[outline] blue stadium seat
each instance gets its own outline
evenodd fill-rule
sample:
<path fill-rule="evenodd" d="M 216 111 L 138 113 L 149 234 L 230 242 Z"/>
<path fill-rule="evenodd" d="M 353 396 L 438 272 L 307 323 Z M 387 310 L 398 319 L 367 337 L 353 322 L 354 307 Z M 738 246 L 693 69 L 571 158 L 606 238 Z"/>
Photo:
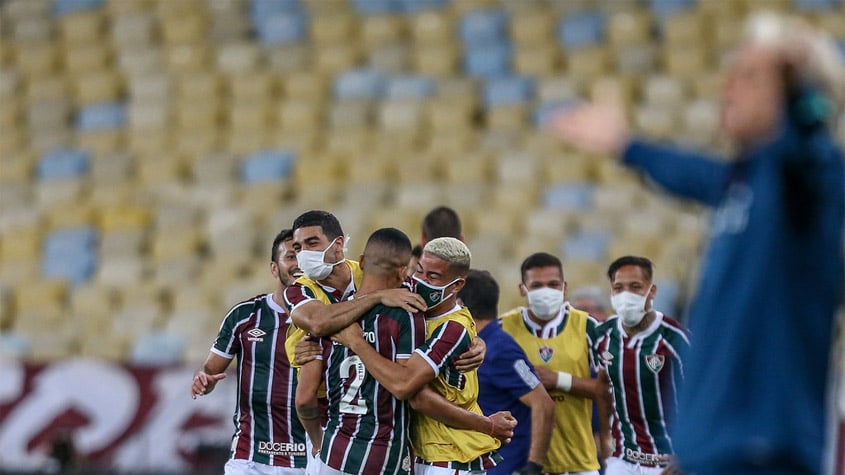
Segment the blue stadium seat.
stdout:
<path fill-rule="evenodd" d="M 435 82 L 432 78 L 422 75 L 398 75 L 388 77 L 386 83 L 385 92 L 387 99 L 424 99 L 429 97 L 436 91 Z"/>
<path fill-rule="evenodd" d="M 498 43 L 508 40 L 508 34 L 507 30 L 508 18 L 506 12 L 496 9 L 479 9 L 467 13 L 461 18 L 459 28 L 460 36 L 465 46 L 472 48 L 483 47 L 492 43 Z"/>
<path fill-rule="evenodd" d="M 483 47 L 466 49 L 464 53 L 463 63 L 464 71 L 471 76 L 480 77 L 494 77 L 508 74 L 511 70 L 511 60 L 512 50 L 509 44 L 500 42 L 487 45 Z"/>
<path fill-rule="evenodd" d="M 241 179 L 246 183 L 261 183 L 282 181 L 286 179 L 290 176 L 295 158 L 292 152 L 272 150 L 267 150 L 254 153 L 246 158 L 241 167 Z"/>
<path fill-rule="evenodd" d="M 561 110 L 573 107 L 579 105 L 578 101 L 573 100 L 571 101 L 554 101 L 543 103 L 537 106 L 534 111 L 534 123 L 536 127 L 543 128 L 547 125 L 546 123 L 552 113 L 553 114 Z"/>
<path fill-rule="evenodd" d="M 649 0 L 648 2 L 651 10 L 655 17 L 661 20 L 663 20 L 671 16 L 688 10 L 695 6 L 698 0 Z"/>
<path fill-rule="evenodd" d="M 387 15 L 401 12 L 402 6 L 397 0 L 353 0 L 352 2 L 356 12 L 361 15 Z"/>
<path fill-rule="evenodd" d="M 77 116 L 76 123 L 77 128 L 82 131 L 101 130 L 107 130 L 120 128 L 125 125 L 127 117 L 126 108 L 125 104 L 117 102 L 108 102 L 89 105 L 82 109 Z"/>
<path fill-rule="evenodd" d="M 61 229 L 54 231 L 45 239 L 41 267 L 43 276 L 49 278 L 64 279 L 74 284 L 78 284 L 87 281 L 94 273 L 97 263 L 97 234 L 93 227 L 78 227 L 74 228 Z"/>
<path fill-rule="evenodd" d="M 414 14 L 422 11 L 443 9 L 449 4 L 451 0 L 396 0 L 399 5 L 402 12 L 406 14 Z"/>
<path fill-rule="evenodd" d="M 102 6 L 104 0 L 53 0 L 53 11 L 58 16 L 62 16 L 73 12 L 90 10 L 98 8 Z"/>
<path fill-rule="evenodd" d="M 592 204 L 592 196 L 595 185 L 588 183 L 560 183 L 546 188 L 543 198 L 544 207 L 555 209 L 570 210 L 588 210 Z"/>
<path fill-rule="evenodd" d="M 584 11 L 577 13 L 565 16 L 560 22 L 558 26 L 558 41 L 565 48 L 572 49 L 599 44 L 603 41 L 606 27 L 606 20 L 602 13 L 595 11 Z"/>
<path fill-rule="evenodd" d="M 483 94 L 485 107 L 491 108 L 503 105 L 522 103 L 526 102 L 532 98 L 534 85 L 531 78 L 524 76 L 505 76 L 507 77 L 490 78 L 485 82 Z"/>
<path fill-rule="evenodd" d="M 334 84 L 334 89 L 335 97 L 340 100 L 355 99 L 378 99 L 383 95 L 386 81 L 384 74 L 377 70 L 368 68 L 361 68 L 346 71 L 340 74 Z"/>
<path fill-rule="evenodd" d="M 654 281 L 657 288 L 657 293 L 654 300 L 653 305 L 656 310 L 661 311 L 676 319 L 680 317 L 679 299 L 680 290 L 680 286 L 678 282 L 673 280 L 659 278 Z"/>
<path fill-rule="evenodd" d="M 268 46 L 275 46 L 299 42 L 306 39 L 308 31 L 308 20 L 304 13 L 299 11 L 282 11 L 270 13 L 264 16 L 256 17 L 253 20 L 258 38 L 261 43 Z"/>
<path fill-rule="evenodd" d="M 138 338 L 134 343 L 130 351 L 130 362 L 137 365 L 156 366 L 174 365 L 182 362 L 186 349 L 186 342 L 185 337 L 179 334 L 163 330 L 151 330 Z"/>
<path fill-rule="evenodd" d="M 250 15 L 255 20 L 278 13 L 294 13 L 303 11 L 301 0 L 252 0 L 250 3 Z"/>
<path fill-rule="evenodd" d="M 37 167 L 37 174 L 39 179 L 44 180 L 80 177 L 88 172 L 90 160 L 90 155 L 87 151 L 75 149 L 56 149 L 42 155 Z"/>
<path fill-rule="evenodd" d="M 561 245 L 560 250 L 564 258 L 564 263 L 566 260 L 585 261 L 602 261 L 606 260 L 607 249 L 610 241 L 610 235 L 607 233 L 593 231 L 589 232 L 578 232 L 571 235 L 565 239 Z"/>
<path fill-rule="evenodd" d="M 836 8 L 840 7 L 842 3 L 841 0 L 793 0 L 793 4 L 796 10 L 806 12 L 835 10 Z"/>

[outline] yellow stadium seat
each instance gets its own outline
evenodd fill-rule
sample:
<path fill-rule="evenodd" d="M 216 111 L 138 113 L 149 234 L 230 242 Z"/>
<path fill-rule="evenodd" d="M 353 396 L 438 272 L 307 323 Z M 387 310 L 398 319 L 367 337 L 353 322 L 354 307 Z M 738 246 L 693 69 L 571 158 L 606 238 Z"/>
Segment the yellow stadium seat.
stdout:
<path fill-rule="evenodd" d="M 264 52 L 265 60 L 270 71 L 288 74 L 303 71 L 310 69 L 312 58 L 312 49 L 310 44 L 304 42 L 295 44 L 278 46 Z"/>
<path fill-rule="evenodd" d="M 667 139 L 674 135 L 678 121 L 675 110 L 671 107 L 653 106 L 645 104 L 637 107 L 634 113 L 634 123 L 637 129 L 652 137 L 663 139 Z"/>
<path fill-rule="evenodd" d="M 742 30 L 742 20 L 737 16 L 722 16 L 712 22 L 713 32 L 714 47 L 717 51 L 726 51 L 738 43 Z M 728 2 L 704 2 L 707 3 L 730 3 Z"/>
<path fill-rule="evenodd" d="M 393 74 L 402 74 L 411 70 L 412 63 L 411 54 L 411 49 L 407 43 L 402 42 L 400 43 L 389 43 L 371 48 L 368 52 L 368 65 L 378 70 Z"/>
<path fill-rule="evenodd" d="M 371 49 L 382 44 L 398 42 L 402 37 L 404 32 L 404 23 L 402 17 L 387 15 L 376 15 L 363 17 L 361 21 L 361 40 L 366 49 Z"/>
<path fill-rule="evenodd" d="M 332 131 L 327 139 L 324 139 L 324 150 L 329 154 L 340 156 L 344 155 L 348 156 L 364 154 L 370 147 L 372 143 L 372 133 L 366 129 L 350 127 Z"/>
<path fill-rule="evenodd" d="M 378 121 L 379 125 L 386 135 L 398 131 L 417 131 L 420 129 L 423 117 L 423 104 L 416 101 L 388 100 L 383 102 L 379 105 L 378 116 Z"/>
<path fill-rule="evenodd" d="M 566 64 L 565 71 L 579 81 L 589 81 L 604 74 L 607 70 L 608 64 L 608 57 L 607 50 L 599 46 L 590 46 L 571 51 L 567 51 L 564 60 Z"/>
<path fill-rule="evenodd" d="M 82 74 L 94 71 L 99 71 L 103 70 L 108 66 L 110 58 L 110 50 L 107 44 L 101 41 L 97 42 L 93 41 L 92 42 L 83 44 L 70 44 L 65 46 L 64 53 L 64 64 L 68 72 L 72 74 Z"/>
<path fill-rule="evenodd" d="M 40 281 L 18 286 L 14 289 L 14 302 L 15 314 L 20 317 L 16 319 L 16 325 L 27 325 L 27 328 L 37 328 L 38 322 L 29 321 L 25 318 L 20 318 L 24 315 L 31 316 L 33 320 L 37 319 L 44 323 L 50 322 L 55 323 L 63 316 L 67 306 L 68 284 L 62 280 L 41 279 Z"/>
<path fill-rule="evenodd" d="M 190 256 L 196 254 L 200 247 L 202 240 L 200 231 L 193 227 L 183 226 L 179 226 L 165 231 L 160 230 L 151 237 L 151 255 L 156 262 L 160 262 L 185 256 Z"/>
<path fill-rule="evenodd" d="M 11 184 L 18 183 L 27 183 L 31 180 L 34 164 L 32 158 L 28 156 L 24 150 L 20 152 L 5 154 L 0 165 L 2 172 L 0 172 L 0 182 L 3 188 L 0 192 L 3 201 L 8 199 L 6 187 Z"/>
<path fill-rule="evenodd" d="M 176 135 L 169 129 L 162 128 L 158 129 L 145 129 L 131 130 L 128 135 L 127 140 L 127 147 L 130 152 L 146 156 L 160 154 L 169 153 L 173 144 L 172 136 Z"/>
<path fill-rule="evenodd" d="M 5 3 L 3 13 L 8 16 L 8 19 L 14 21 L 29 18 L 48 18 L 51 13 L 51 7 L 52 3 L 47 0 L 12 0 Z"/>
<path fill-rule="evenodd" d="M 223 109 L 222 105 L 219 100 L 210 98 L 202 99 L 195 99 L 191 98 L 178 101 L 175 108 L 175 115 L 176 123 L 179 127 L 189 130 L 211 128 L 216 127 L 220 122 L 220 115 Z"/>
<path fill-rule="evenodd" d="M 131 78 L 134 76 L 154 74 L 160 74 L 165 68 L 164 56 L 161 50 L 155 46 L 133 44 L 133 45 L 124 47 L 116 52 L 116 62 L 119 69 Z"/>
<path fill-rule="evenodd" d="M 578 80 L 574 78 L 566 76 L 553 76 L 540 78 L 537 82 L 537 88 L 536 92 L 537 98 L 540 103 L 544 103 L 573 100 L 579 98 L 581 91 L 581 87 Z"/>
<path fill-rule="evenodd" d="M 460 130 L 467 130 L 472 128 L 473 110 L 472 106 L 468 104 L 462 105 L 453 103 L 449 98 L 435 98 L 427 102 L 428 114 L 428 124 L 435 135 L 440 132 Z"/>
<path fill-rule="evenodd" d="M 223 137 L 218 127 L 197 127 L 183 129 L 183 133 L 177 135 L 175 142 L 176 150 L 180 157 L 188 161 L 192 161 L 204 155 L 220 150 L 222 145 Z M 180 177 L 186 173 L 184 163 L 180 167 Z"/>
<path fill-rule="evenodd" d="M 138 178 L 142 184 L 149 184 L 163 182 L 170 182 L 180 180 L 186 173 L 186 168 L 184 163 L 180 158 L 173 156 L 172 153 L 168 155 L 150 155 L 148 156 L 140 155 L 136 161 L 136 173 Z M 182 144 L 177 142 L 176 146 L 178 147 Z"/>
<path fill-rule="evenodd" d="M 107 0 L 105 3 L 105 11 L 112 17 L 123 16 L 141 12 L 147 12 L 151 10 L 153 2 L 150 0 Z"/>
<path fill-rule="evenodd" d="M 15 42 L 24 43 L 50 41 L 53 30 L 53 26 L 49 19 L 40 17 L 32 17 L 18 20 L 11 24 L 12 32 L 11 36 Z"/>
<path fill-rule="evenodd" d="M 171 115 L 170 104 L 165 100 L 133 100 L 128 103 L 127 120 L 127 124 L 132 133 L 140 133 L 151 130 L 165 130 L 170 126 L 171 120 Z"/>
<path fill-rule="evenodd" d="M 513 15 L 510 25 L 510 36 L 518 46 L 522 49 L 533 46 L 539 47 L 550 46 L 550 40 L 553 36 L 554 18 L 549 12 L 544 9 L 533 9 L 521 11 Z"/>
<path fill-rule="evenodd" d="M 410 17 L 410 30 L 413 40 L 418 44 L 443 43 L 447 43 L 451 42 L 454 36 L 454 26 L 452 20 L 447 11 L 428 10 L 419 13 Z"/>
<path fill-rule="evenodd" d="M 198 101 L 219 100 L 221 94 L 223 89 L 221 77 L 215 73 L 205 72 L 187 72 L 178 76 L 176 83 L 176 91 L 179 97 L 183 99 Z"/>
<path fill-rule="evenodd" d="M 269 105 L 272 99 L 278 95 L 279 89 L 277 82 L 277 76 L 267 71 L 253 71 L 255 72 L 243 73 L 236 72 L 227 77 L 227 82 L 228 90 L 232 97 L 232 99 L 235 103 L 247 101 L 263 101 Z"/>
<path fill-rule="evenodd" d="M 182 283 L 192 280 L 199 272 L 201 267 L 200 258 L 192 254 L 190 255 L 184 255 L 157 261 L 152 267 L 152 279 L 155 283 L 168 288 L 178 288 Z"/>
<path fill-rule="evenodd" d="M 283 83 L 284 96 L 291 100 L 299 100 L 318 101 L 327 96 L 328 88 L 328 83 L 327 76 L 315 71 L 300 71 L 285 75 L 282 79 Z"/>
<path fill-rule="evenodd" d="M 75 100 L 78 105 L 86 105 L 98 102 L 113 101 L 119 99 L 123 91 L 122 79 L 116 72 L 109 70 L 85 72 L 72 78 Z"/>
<path fill-rule="evenodd" d="M 24 84 L 19 75 L 16 71 L 4 68 L 3 70 L 0 70 L 0 98 L 7 100 L 17 97 L 18 92 L 26 86 L 27 90 L 32 87 L 27 84 Z"/>
<path fill-rule="evenodd" d="M 95 224 L 97 220 L 97 211 L 89 202 L 82 200 L 81 201 L 66 203 L 59 207 L 48 208 L 44 212 L 45 223 L 48 229 L 53 230 L 71 227 L 89 226 Z"/>
<path fill-rule="evenodd" d="M 355 128 L 367 127 L 373 119 L 372 105 L 369 101 L 361 100 L 338 100 L 333 103 L 329 112 L 328 124 L 332 129 Z"/>
<path fill-rule="evenodd" d="M 98 266 L 95 274 L 94 281 L 101 285 L 111 285 L 129 287 L 140 284 L 148 278 L 148 273 L 147 268 L 150 266 L 149 259 L 141 256 L 111 256 L 107 259 L 103 259 Z"/>
<path fill-rule="evenodd" d="M 282 130 L 288 131 L 309 130 L 317 130 L 321 124 L 322 109 L 311 101 L 294 98 L 288 100 L 280 102 L 277 108 L 277 122 Z"/>
<path fill-rule="evenodd" d="M 613 13 L 610 17 L 608 24 L 608 39 L 611 44 L 618 47 L 632 44 L 649 42 L 651 35 L 651 19 L 642 11 L 630 10 Z"/>
<path fill-rule="evenodd" d="M 35 103 L 39 101 L 58 100 L 69 96 L 71 90 L 67 79 L 62 75 L 33 79 L 27 82 L 26 87 L 26 97 L 30 103 Z"/>
<path fill-rule="evenodd" d="M 671 108 L 680 108 L 686 100 L 686 91 L 685 84 L 676 78 L 671 76 L 663 75 L 652 75 L 647 78 L 642 87 L 643 93 L 643 101 L 647 104 L 655 106 Z"/>
<path fill-rule="evenodd" d="M 103 16 L 100 9 L 74 12 L 63 16 L 58 20 L 59 31 L 64 42 L 69 45 L 82 45 L 96 43 L 101 41 L 105 25 Z"/>
<path fill-rule="evenodd" d="M 219 71 L 226 73 L 247 73 L 255 70 L 258 66 L 261 55 L 258 45 L 254 42 L 241 41 L 222 45 L 217 50 L 216 64 Z"/>
<path fill-rule="evenodd" d="M 237 128 L 233 127 L 228 130 L 223 140 L 223 148 L 229 153 L 236 155 L 244 155 L 259 150 L 265 149 L 271 146 L 272 140 L 271 134 L 262 126 L 258 127 Z"/>
<path fill-rule="evenodd" d="M 34 189 L 36 198 L 36 202 L 41 209 L 46 209 L 52 207 L 60 207 L 65 203 L 78 201 L 87 187 L 83 179 L 75 178 L 67 178 L 62 179 L 51 180 L 47 182 L 40 182 L 34 185 Z"/>
<path fill-rule="evenodd" d="M 101 207 L 99 218 L 99 227 L 105 233 L 112 233 L 120 231 L 130 231 L 143 229 L 151 224 L 151 210 L 147 207 L 136 204 L 132 205 L 117 203 L 110 206 Z"/>
<path fill-rule="evenodd" d="M 119 184 L 121 186 L 93 186 L 89 194 L 88 199 L 92 204 L 98 207 L 102 207 L 118 205 L 125 205 L 136 200 L 139 195 L 140 186 L 136 179 L 128 182 Z"/>
<path fill-rule="evenodd" d="M 710 40 L 708 36 L 710 27 L 705 17 L 693 11 L 676 14 L 669 17 L 664 23 L 663 31 L 664 43 L 673 47 L 683 48 L 688 45 L 695 45 L 708 44 Z"/>
<path fill-rule="evenodd" d="M 708 53 L 703 47 L 697 47 L 692 45 L 681 48 L 673 45 L 663 51 L 663 60 L 666 72 L 675 77 L 684 80 L 691 80 L 700 75 L 707 72 L 710 68 Z"/>
<path fill-rule="evenodd" d="M 112 41 L 119 50 L 133 45 L 151 45 L 154 41 L 154 36 L 155 18 L 151 13 L 143 11 L 137 11 L 117 15 L 112 17 L 109 24 Z M 122 3 L 118 1 L 116 3 Z"/>
<path fill-rule="evenodd" d="M 123 148 L 124 142 L 124 134 L 123 130 L 117 129 L 111 130 L 80 131 L 76 135 L 76 144 L 81 148 L 96 154 L 107 154 L 115 152 Z"/>
<path fill-rule="evenodd" d="M 106 323 L 111 316 L 116 307 L 116 293 L 113 288 L 93 283 L 87 283 L 74 287 L 70 295 L 70 303 L 69 308 L 72 319 L 77 322 L 81 322 L 95 317 L 101 323 Z"/>
<path fill-rule="evenodd" d="M 205 40 L 208 27 L 207 19 L 201 14 L 194 12 L 171 16 L 160 18 L 160 23 L 162 39 L 167 44 L 173 45 L 199 42 Z M 161 2 L 164 3 L 180 3 L 178 2 Z"/>
<path fill-rule="evenodd" d="M 486 126 L 490 129 L 497 130 L 501 129 L 518 130 L 524 127 L 528 118 L 528 108 L 522 104 L 511 104 L 498 106 L 488 110 L 486 114 Z"/>
<path fill-rule="evenodd" d="M 210 49 L 207 43 L 203 42 L 198 42 L 194 43 L 184 43 L 176 45 L 168 45 L 164 47 L 164 53 L 168 70 L 175 72 L 185 72 L 206 71 L 210 61 Z M 175 4 L 180 2 L 171 2 Z"/>
<path fill-rule="evenodd" d="M 47 77 L 52 75 L 56 71 L 59 60 L 59 51 L 55 43 L 51 42 L 38 42 L 40 43 L 18 44 L 15 45 L 15 52 L 16 64 L 19 70 L 25 75 L 31 77 Z"/>
<path fill-rule="evenodd" d="M 535 44 L 517 46 L 513 60 L 514 64 L 514 69 L 520 74 L 539 77 L 549 76 L 555 73 L 560 67 L 559 60 L 559 55 L 555 45 L 547 43 L 533 45 Z"/>
<path fill-rule="evenodd" d="M 330 47 L 335 47 L 340 44 L 354 42 L 357 38 L 357 32 L 358 28 L 356 16 L 350 13 L 341 11 L 333 13 L 327 13 L 313 17 L 310 23 L 310 34 L 313 41 L 322 48 Z"/>
<path fill-rule="evenodd" d="M 16 227 L 18 228 L 4 229 L 0 237 L 0 259 L 5 263 L 13 261 L 32 260 L 36 260 L 41 251 L 41 230 L 36 227 Z"/>
<path fill-rule="evenodd" d="M 333 44 L 321 46 L 316 49 L 314 59 L 314 66 L 318 72 L 331 75 L 334 75 L 351 68 L 357 64 L 361 56 L 357 43 L 351 42 L 342 42 Z"/>
<path fill-rule="evenodd" d="M 249 99 L 241 101 L 233 101 L 228 109 L 228 124 L 233 133 L 247 133 L 252 129 L 262 129 L 273 126 L 273 118 L 268 99 L 256 101 Z"/>
<path fill-rule="evenodd" d="M 414 70 L 419 73 L 434 76 L 452 76 L 456 71 L 459 58 L 458 52 L 454 45 L 450 44 L 427 44 L 419 45 L 413 52 L 413 60 Z"/>

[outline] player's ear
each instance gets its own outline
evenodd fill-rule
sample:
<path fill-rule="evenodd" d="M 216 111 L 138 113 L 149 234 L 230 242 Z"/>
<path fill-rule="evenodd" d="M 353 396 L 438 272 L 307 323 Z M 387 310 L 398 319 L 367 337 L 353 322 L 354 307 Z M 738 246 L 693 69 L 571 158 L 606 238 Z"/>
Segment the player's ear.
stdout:
<path fill-rule="evenodd" d="M 519 283 L 518 286 L 519 293 L 521 297 L 526 297 L 527 293 L 527 289 L 526 289 L 524 284 L 523 283 Z"/>
<path fill-rule="evenodd" d="M 463 288 L 465 284 L 466 280 L 465 277 L 461 277 L 460 279 L 455 282 L 455 286 L 454 291 L 456 294 L 460 292 Z"/>
<path fill-rule="evenodd" d="M 363 270 L 365 266 L 365 255 L 363 254 L 362 253 L 359 257 L 358 262 L 359 260 L 359 267 Z"/>

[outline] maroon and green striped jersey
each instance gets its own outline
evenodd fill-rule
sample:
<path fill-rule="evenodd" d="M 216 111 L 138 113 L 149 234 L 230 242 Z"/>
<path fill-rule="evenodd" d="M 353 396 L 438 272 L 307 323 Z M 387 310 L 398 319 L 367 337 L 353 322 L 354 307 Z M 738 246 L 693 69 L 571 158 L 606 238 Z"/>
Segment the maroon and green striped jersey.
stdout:
<path fill-rule="evenodd" d="M 235 305 L 225 317 L 211 351 L 219 356 L 229 359 L 237 357 L 237 404 L 233 419 L 236 431 L 233 437 L 231 458 L 249 460 L 267 465 L 286 467 L 305 467 L 307 460 L 305 441 L 305 432 L 295 412 L 294 398 L 296 390 L 296 377 L 285 351 L 285 337 L 290 321 L 286 311 L 274 301 L 271 294 L 257 296 Z"/>
<path fill-rule="evenodd" d="M 600 323 L 591 317 L 588 322 L 588 332 L 594 361 L 606 368 L 612 384 L 613 406 L 612 434 L 615 442 L 614 456 L 635 462 L 643 460 L 656 460 L 654 456 L 668 456 L 674 452 L 670 435 L 670 425 L 676 413 L 676 391 L 682 377 L 682 357 L 689 348 L 689 341 L 685 330 L 677 321 L 656 311 L 656 317 L 647 329 L 631 337 L 626 334 L 618 317 L 614 316 Z"/>
<path fill-rule="evenodd" d="M 408 402 L 399 400 L 368 373 L 362 361 L 352 352 L 342 345 L 323 340 L 326 388 L 329 407 L 320 456 L 328 466 L 348 474 L 370 475 L 375 474 L 408 474 L 411 467 L 409 451 L 408 429 L 410 422 L 410 407 Z M 425 320 L 399 308 L 393 308 L 377 305 L 359 320 L 364 337 L 380 355 L 392 361 L 408 359 L 416 347 L 425 340 Z"/>

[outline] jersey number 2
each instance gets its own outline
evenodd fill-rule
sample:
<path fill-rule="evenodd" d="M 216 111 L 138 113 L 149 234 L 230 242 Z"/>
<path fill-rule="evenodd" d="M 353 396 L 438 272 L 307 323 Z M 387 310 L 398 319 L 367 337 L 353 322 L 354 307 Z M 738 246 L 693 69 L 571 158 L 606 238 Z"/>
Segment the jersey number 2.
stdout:
<path fill-rule="evenodd" d="M 363 362 L 356 354 L 348 357 L 341 362 L 340 369 L 340 376 L 347 379 L 354 378 L 349 381 L 349 385 L 339 403 L 339 409 L 341 413 L 360 414 L 367 414 L 366 402 L 358 398 L 358 392 L 364 380 L 366 369 Z M 352 403 L 353 399 L 357 402 Z"/>

